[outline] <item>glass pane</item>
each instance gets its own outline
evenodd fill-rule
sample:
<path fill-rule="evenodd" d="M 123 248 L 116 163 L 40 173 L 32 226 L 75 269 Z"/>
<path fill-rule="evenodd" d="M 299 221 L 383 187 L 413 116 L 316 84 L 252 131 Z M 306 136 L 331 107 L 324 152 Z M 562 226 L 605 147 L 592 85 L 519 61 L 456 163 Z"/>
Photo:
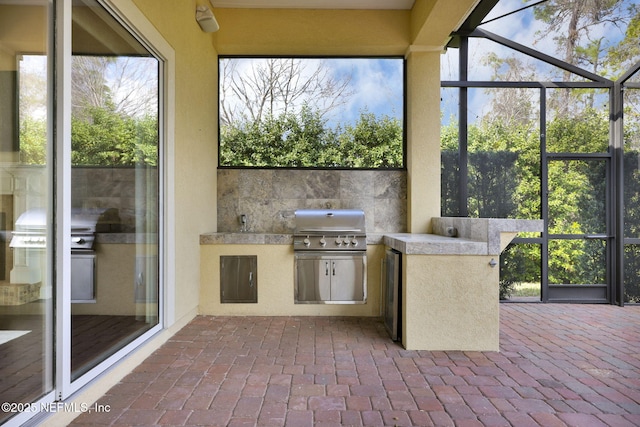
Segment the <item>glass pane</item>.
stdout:
<path fill-rule="evenodd" d="M 327 58 L 277 57 L 271 58 L 238 57 L 219 59 L 220 88 L 220 103 L 219 107 L 220 137 L 219 164 L 223 166 L 284 167 L 396 168 L 404 167 L 404 117 L 404 60 L 400 58 Z"/>
<path fill-rule="evenodd" d="M 549 192 L 548 196 L 549 212 L 549 234 L 603 234 L 607 233 L 606 220 L 606 162 L 599 160 L 557 160 L 549 162 L 548 172 L 549 178 Z"/>
<path fill-rule="evenodd" d="M 440 64 L 440 77 L 442 81 L 454 81 L 459 80 L 459 49 L 455 48 L 448 48 L 445 53 L 441 55 Z"/>
<path fill-rule="evenodd" d="M 625 245 L 624 262 L 624 303 L 640 303 L 640 245 Z"/>
<path fill-rule="evenodd" d="M 624 97 L 624 182 L 623 188 L 624 194 L 624 225 L 625 232 L 624 235 L 627 238 L 640 238 L 640 90 L 627 89 L 623 91 Z"/>
<path fill-rule="evenodd" d="M 51 391 L 53 386 L 52 317 L 54 286 L 51 279 L 51 231 L 48 226 L 52 208 L 50 204 L 50 154 L 52 144 L 51 117 L 52 96 L 47 81 L 52 69 L 48 49 L 51 26 L 51 7 L 48 1 L 32 1 L 25 5 L 16 2 L 0 3 L 0 113 L 0 394 L 0 401 L 26 404 L 34 401 Z M 0 424 L 8 420 L 14 413 L 1 411 Z"/>
<path fill-rule="evenodd" d="M 551 153 L 606 153 L 609 149 L 609 92 L 604 89 L 555 89 L 547 91 L 547 131 L 546 135 L 547 151 Z"/>
<path fill-rule="evenodd" d="M 441 126 L 441 216 L 460 216 L 459 193 L 459 166 L 458 162 L 459 134 L 458 130 L 459 124 L 458 113 L 459 95 L 460 89 L 456 88 L 442 88 L 441 91 L 443 118 Z"/>
<path fill-rule="evenodd" d="M 467 186 L 468 198 L 467 202 L 469 216 L 532 219 L 541 218 L 540 172 L 539 90 L 520 88 L 501 88 L 483 89 L 473 88 L 468 90 L 468 106 L 467 110 L 468 130 Z M 453 107 L 459 105 L 460 89 L 444 87 L 441 91 L 444 115 L 441 130 L 441 163 L 442 173 L 441 203 L 443 216 L 456 216 L 460 214 L 459 198 L 460 170 L 458 148 L 458 110 Z"/>
<path fill-rule="evenodd" d="M 469 38 L 469 80 L 477 81 L 524 82 L 549 81 L 562 81 L 579 82 L 586 81 L 584 77 L 569 73 L 564 74 L 560 68 L 536 59 L 505 46 L 483 38 Z"/>
<path fill-rule="evenodd" d="M 77 378 L 158 323 L 158 245 L 159 213 L 158 163 L 159 149 L 158 116 L 159 61 L 95 1 L 84 0 L 73 5 L 72 112 L 72 253 L 71 363 L 72 379 Z"/>
<path fill-rule="evenodd" d="M 616 73 L 616 67 L 606 67 L 607 59 L 613 57 L 620 66 L 618 70 L 637 62 L 639 54 L 637 42 L 637 35 L 633 29 L 635 24 L 637 2 L 633 0 L 620 0 L 609 2 L 586 3 L 564 2 L 552 2 L 529 0 L 500 0 L 483 21 L 479 28 L 489 31 L 596 74 L 612 78 L 611 73 Z M 557 76 L 566 81 L 568 72 L 556 69 Z"/>
<path fill-rule="evenodd" d="M 549 240 L 549 265 L 548 276 L 549 284 L 606 284 L 606 240 L 601 240 L 568 239 L 566 240 Z"/>
<path fill-rule="evenodd" d="M 522 301 L 540 300 L 541 294 L 541 244 L 510 244 L 503 252 L 500 257 L 500 299 L 517 300 Z"/>
<path fill-rule="evenodd" d="M 468 118 L 468 201 L 469 216 L 476 217 L 515 218 L 540 218 L 540 199 L 539 195 L 540 181 L 539 90 L 520 88 L 494 88 L 490 89 L 469 89 Z"/>

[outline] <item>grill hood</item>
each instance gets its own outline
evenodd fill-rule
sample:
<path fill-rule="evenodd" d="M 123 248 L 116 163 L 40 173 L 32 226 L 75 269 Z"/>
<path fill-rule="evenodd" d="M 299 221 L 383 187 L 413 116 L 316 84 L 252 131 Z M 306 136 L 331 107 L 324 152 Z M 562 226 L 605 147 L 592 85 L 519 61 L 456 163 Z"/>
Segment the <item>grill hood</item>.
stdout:
<path fill-rule="evenodd" d="M 366 233 L 365 222 L 365 216 L 363 210 L 353 209 L 303 209 L 295 211 L 295 234 L 355 234 L 362 235 Z"/>

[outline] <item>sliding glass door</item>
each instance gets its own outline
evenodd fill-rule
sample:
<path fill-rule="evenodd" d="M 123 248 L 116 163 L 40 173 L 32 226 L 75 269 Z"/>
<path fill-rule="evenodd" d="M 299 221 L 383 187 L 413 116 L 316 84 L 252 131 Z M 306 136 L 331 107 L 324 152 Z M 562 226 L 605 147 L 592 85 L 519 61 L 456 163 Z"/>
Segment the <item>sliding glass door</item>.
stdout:
<path fill-rule="evenodd" d="M 51 274 L 53 262 L 51 218 L 53 214 L 51 198 L 52 154 L 53 132 L 52 122 L 53 88 L 50 83 L 53 69 L 52 52 L 52 3 L 48 1 L 14 2 L 0 1 L 0 115 L 0 379 L 0 401 L 20 403 L 35 402 L 53 391 L 53 286 Z M 20 417 L 21 407 L 3 407 L 0 416 L 0 424 L 13 417 Z"/>
<path fill-rule="evenodd" d="M 160 328 L 161 183 L 161 112 L 163 59 L 131 28 L 124 24 L 109 3 L 95 0 L 34 0 L 30 1 L 0 0 L 0 401 L 25 404 L 65 399 L 110 366 Z M 0 410 L 0 423 L 20 424 L 36 413 L 17 406 Z"/>
<path fill-rule="evenodd" d="M 158 160 L 159 156 L 159 78 L 160 62 L 135 36 L 95 0 L 80 0 L 72 3 L 71 110 L 71 289 L 70 304 L 71 350 L 70 365 L 72 382 L 83 375 L 158 323 L 158 242 L 159 212 Z M 77 245 L 79 239 L 93 238 L 91 232 L 96 232 L 93 246 Z"/>

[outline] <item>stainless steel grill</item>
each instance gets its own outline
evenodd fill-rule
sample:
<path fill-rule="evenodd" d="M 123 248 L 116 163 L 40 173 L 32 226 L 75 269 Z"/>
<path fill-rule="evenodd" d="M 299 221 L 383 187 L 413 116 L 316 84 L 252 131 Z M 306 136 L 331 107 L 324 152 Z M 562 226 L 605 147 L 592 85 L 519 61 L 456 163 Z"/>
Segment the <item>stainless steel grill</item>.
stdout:
<path fill-rule="evenodd" d="M 348 304 L 365 303 L 367 298 L 366 275 L 366 235 L 365 218 L 363 210 L 347 209 L 310 209 L 295 211 L 294 251 L 295 261 L 295 302 L 309 304 Z"/>
<path fill-rule="evenodd" d="M 366 251 L 366 240 L 365 217 L 363 210 L 349 209 L 310 209 L 306 210 L 296 210 L 295 215 L 294 250 L 299 251 Z"/>

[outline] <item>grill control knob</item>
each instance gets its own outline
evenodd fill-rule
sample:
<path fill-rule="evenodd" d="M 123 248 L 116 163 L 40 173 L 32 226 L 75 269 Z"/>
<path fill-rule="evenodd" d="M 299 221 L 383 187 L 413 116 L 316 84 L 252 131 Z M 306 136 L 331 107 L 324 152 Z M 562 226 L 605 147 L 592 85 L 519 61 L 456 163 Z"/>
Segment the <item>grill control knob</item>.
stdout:
<path fill-rule="evenodd" d="M 349 245 L 349 241 L 346 237 L 343 241 L 343 243 L 346 247 L 347 246 Z"/>
<path fill-rule="evenodd" d="M 308 237 L 303 240 L 303 244 L 307 247 L 309 247 L 311 243 L 309 238 Z"/>
<path fill-rule="evenodd" d="M 354 247 L 358 245 L 358 242 L 356 238 L 353 238 L 351 241 L 351 243 Z"/>
<path fill-rule="evenodd" d="M 72 238 L 72 241 L 73 243 L 82 244 L 86 243 L 85 239 L 79 237 L 77 238 Z"/>
<path fill-rule="evenodd" d="M 319 244 L 324 247 L 325 245 L 326 247 L 326 241 L 324 237 L 323 237 L 319 240 Z"/>
<path fill-rule="evenodd" d="M 336 246 L 340 246 L 342 245 L 342 241 L 339 236 L 337 236 L 335 242 Z"/>

